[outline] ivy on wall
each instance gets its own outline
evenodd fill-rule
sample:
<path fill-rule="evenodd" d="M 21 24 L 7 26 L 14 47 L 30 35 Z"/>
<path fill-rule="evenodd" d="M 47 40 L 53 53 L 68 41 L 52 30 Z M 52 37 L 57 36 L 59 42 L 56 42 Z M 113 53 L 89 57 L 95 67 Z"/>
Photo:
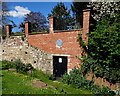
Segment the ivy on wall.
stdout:
<path fill-rule="evenodd" d="M 116 18 L 110 18 L 106 17 L 102 19 L 102 20 L 97 23 L 96 29 L 94 29 L 94 31 L 89 33 L 88 35 L 89 37 L 88 49 L 87 50 L 86 45 L 82 40 L 81 35 L 79 35 L 79 40 L 82 47 L 87 51 L 88 55 L 87 57 L 84 57 L 82 66 L 82 70 L 87 73 L 87 72 L 91 71 L 93 72 L 98 76 L 106 78 L 109 82 L 114 83 L 120 82 L 120 64 L 119 66 L 120 58 L 120 27 L 120 23 L 119 16 L 120 18 L 119 14 Z"/>

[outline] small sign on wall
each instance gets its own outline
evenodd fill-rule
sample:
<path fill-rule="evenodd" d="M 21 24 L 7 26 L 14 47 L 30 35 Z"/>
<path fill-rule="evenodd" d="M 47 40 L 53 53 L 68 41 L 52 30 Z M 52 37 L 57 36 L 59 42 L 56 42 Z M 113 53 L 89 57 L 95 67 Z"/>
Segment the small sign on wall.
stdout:
<path fill-rule="evenodd" d="M 56 46 L 61 47 L 63 45 L 63 41 L 61 40 L 57 40 L 56 42 Z"/>
<path fill-rule="evenodd" d="M 62 63 L 62 58 L 59 58 L 59 63 Z"/>

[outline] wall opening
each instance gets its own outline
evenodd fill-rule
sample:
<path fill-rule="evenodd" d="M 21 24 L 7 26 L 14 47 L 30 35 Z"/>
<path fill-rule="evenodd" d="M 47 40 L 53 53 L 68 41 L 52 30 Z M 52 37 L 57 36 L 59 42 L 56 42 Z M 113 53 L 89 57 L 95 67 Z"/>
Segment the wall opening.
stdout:
<path fill-rule="evenodd" d="M 53 73 L 57 79 L 57 77 L 60 77 L 67 72 L 67 56 L 53 56 Z"/>
<path fill-rule="evenodd" d="M 24 53 L 27 54 L 27 52 Z"/>

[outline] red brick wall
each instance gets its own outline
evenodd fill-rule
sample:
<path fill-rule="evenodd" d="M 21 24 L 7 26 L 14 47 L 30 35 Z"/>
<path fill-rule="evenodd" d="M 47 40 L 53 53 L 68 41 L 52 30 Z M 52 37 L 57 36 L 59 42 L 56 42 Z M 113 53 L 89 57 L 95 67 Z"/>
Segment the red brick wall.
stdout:
<path fill-rule="evenodd" d="M 100 77 L 95 77 L 97 76 L 93 73 L 91 72 L 87 74 L 86 77 L 87 80 L 93 80 L 95 85 L 97 85 L 101 87 L 102 87 L 102 85 L 106 86 L 112 89 L 117 89 L 115 84 L 113 84 L 109 82 L 105 79 Z"/>
<path fill-rule="evenodd" d="M 27 37 L 30 32 L 30 24 L 31 23 L 27 22 L 25 24 L 25 33 Z"/>
<path fill-rule="evenodd" d="M 56 18 L 51 17 L 50 19 L 49 17 L 49 32 L 48 34 L 44 33 L 46 34 L 40 34 L 28 35 L 28 24 L 26 24 L 25 32 L 27 37 L 28 37 L 28 41 L 30 45 L 40 48 L 40 49 L 52 54 L 60 54 L 69 55 L 68 58 L 68 69 L 73 69 L 74 67 L 79 65 L 80 64 L 80 60 L 77 60 L 79 59 L 75 57 L 81 57 L 81 54 L 83 50 L 80 46 L 79 42 L 78 41 L 78 33 L 81 33 L 83 38 L 84 41 L 85 39 L 85 42 L 88 42 L 88 36 L 87 38 L 86 33 L 89 33 L 89 26 L 90 12 L 91 11 L 87 10 L 83 12 L 83 28 L 81 30 L 77 31 L 73 31 L 59 32 L 55 32 L 54 27 L 55 21 L 54 23 L 55 19 Z M 63 45 L 61 47 L 57 47 L 56 45 L 56 41 L 58 40 L 62 40 L 63 41 Z"/>
<path fill-rule="evenodd" d="M 11 34 L 11 25 L 6 25 L 6 35 L 8 38 Z"/>
<path fill-rule="evenodd" d="M 70 32 L 63 32 L 55 33 L 51 34 L 53 33 L 45 34 L 29 35 L 28 37 L 28 41 L 30 45 L 40 48 L 40 49 L 45 51 L 49 53 L 56 54 L 65 54 L 70 55 L 69 59 L 70 59 L 68 66 L 68 69 L 74 68 L 74 66 L 80 64 L 80 61 L 74 56 L 79 56 L 79 57 L 81 56 L 80 52 L 81 54 L 81 50 L 78 40 L 77 42 L 78 33 L 80 33 L 83 31 L 72 31 Z M 57 47 L 56 45 L 56 41 L 58 40 L 62 40 L 63 41 L 63 45 L 61 47 Z"/>

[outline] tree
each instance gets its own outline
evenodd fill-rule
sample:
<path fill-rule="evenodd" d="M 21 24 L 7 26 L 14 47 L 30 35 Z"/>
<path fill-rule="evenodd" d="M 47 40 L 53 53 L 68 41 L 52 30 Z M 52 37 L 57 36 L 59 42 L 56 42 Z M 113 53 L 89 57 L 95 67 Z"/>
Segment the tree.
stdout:
<path fill-rule="evenodd" d="M 8 18 L 9 17 L 8 12 L 9 11 L 8 7 L 5 2 L 0 2 L 0 5 L 2 5 L 2 11 L 1 9 L 2 12 L 0 20 L 1 23 L 2 21 L 2 25 L 6 25 L 10 22 Z"/>
<path fill-rule="evenodd" d="M 55 17 L 55 29 L 58 30 L 67 30 L 69 26 L 72 26 L 74 20 L 70 15 L 70 10 L 69 10 L 65 7 L 64 3 L 60 2 L 62 3 L 59 3 L 52 9 L 51 14 L 48 14 L 48 17 L 52 16 Z"/>
<path fill-rule="evenodd" d="M 0 28 L 0 35 L 1 37 L 0 42 L 2 42 L 2 38 L 3 40 L 6 36 L 6 32 L 5 25 L 7 25 L 10 21 L 8 17 L 9 17 L 8 13 L 9 9 L 7 5 L 6 6 L 6 2 L 2 2 L 0 1 L 1 10 L 0 23 L 1 21 Z"/>
<path fill-rule="evenodd" d="M 79 28 L 81 28 L 83 25 L 83 11 L 84 9 L 88 9 L 89 2 L 75 2 L 78 0 L 74 0 L 73 5 L 72 3 L 71 8 L 73 12 L 74 17 L 76 20 L 76 24 L 78 25 L 75 25 Z"/>
<path fill-rule="evenodd" d="M 1 11 L 1 16 L 0 20 L 1 24 L 0 29 L 2 34 L 3 34 L 7 33 L 5 31 L 5 25 L 6 25 L 11 21 L 7 18 L 9 17 L 7 13 L 9 11 L 8 7 L 5 2 L 0 2 L 1 8 L 2 8 Z"/>
<path fill-rule="evenodd" d="M 120 8 L 120 2 L 74 2 L 78 0 L 74 0 L 73 5 L 71 5 L 72 10 L 76 18 L 77 22 L 77 24 L 78 22 L 81 27 L 82 25 L 83 18 L 82 10 L 87 9 L 91 9 L 91 13 L 90 26 L 90 31 L 93 31 L 94 28 L 96 28 L 96 24 L 98 20 L 99 22 L 103 17 L 107 16 L 111 17 L 115 17 L 117 13 L 118 14 L 119 14 Z M 79 23 L 80 22 L 82 23 Z"/>
<path fill-rule="evenodd" d="M 117 15 L 116 18 L 105 17 L 100 21 L 97 24 L 96 28 L 93 32 L 89 33 L 89 39 L 88 48 L 89 46 L 87 53 L 88 51 L 88 55 L 87 59 L 82 60 L 84 61 L 82 66 L 84 70 L 85 71 L 89 70 L 93 72 L 98 76 L 104 77 L 105 78 L 109 81 L 113 83 L 120 82 L 120 68 L 119 64 L 120 60 L 120 28 L 120 15 Z"/>
<path fill-rule="evenodd" d="M 114 2 L 90 2 L 89 5 L 91 7 L 92 13 L 91 14 L 93 18 L 97 21 L 100 21 L 103 17 L 107 16 L 111 17 L 115 17 L 117 13 L 118 14 L 119 14 L 120 8 L 120 2 L 116 2 L 112 1 Z"/>
<path fill-rule="evenodd" d="M 43 15 L 39 12 L 31 12 L 25 16 L 24 20 L 25 21 L 21 23 L 19 26 L 20 29 L 21 27 L 23 32 L 24 27 L 24 23 L 25 22 L 30 22 L 31 24 L 31 32 L 39 32 L 45 30 L 47 27 L 46 23 L 47 24 L 46 18 L 43 16 L 45 15 Z"/>

